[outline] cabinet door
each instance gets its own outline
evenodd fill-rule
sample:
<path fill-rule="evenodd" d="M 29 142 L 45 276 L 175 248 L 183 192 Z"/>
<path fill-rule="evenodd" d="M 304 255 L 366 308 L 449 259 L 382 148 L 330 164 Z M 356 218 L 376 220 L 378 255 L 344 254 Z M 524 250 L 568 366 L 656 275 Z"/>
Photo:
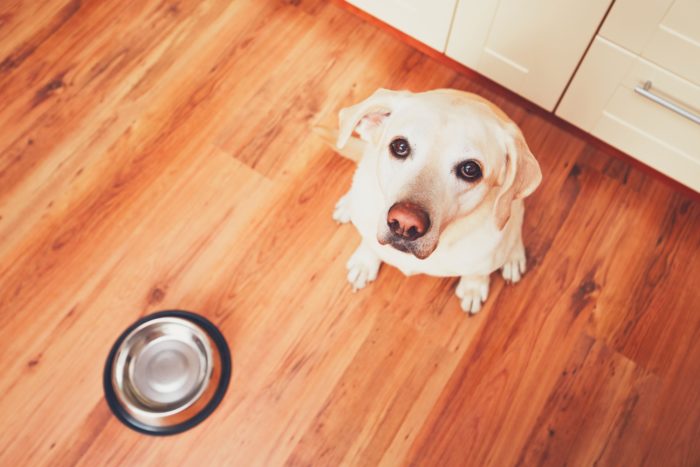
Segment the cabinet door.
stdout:
<path fill-rule="evenodd" d="M 694 83 L 700 85 L 700 0 L 617 0 L 600 31 L 601 36 Z"/>
<path fill-rule="evenodd" d="M 553 110 L 584 52 L 593 37 L 612 0 L 589 0 L 584 2 L 577 0 L 459 0 L 446 51 L 447 55 L 514 91 L 548 110 Z"/>
<path fill-rule="evenodd" d="M 420 41 L 440 52 L 444 52 L 455 5 L 458 0 L 346 0 L 351 4 Z"/>

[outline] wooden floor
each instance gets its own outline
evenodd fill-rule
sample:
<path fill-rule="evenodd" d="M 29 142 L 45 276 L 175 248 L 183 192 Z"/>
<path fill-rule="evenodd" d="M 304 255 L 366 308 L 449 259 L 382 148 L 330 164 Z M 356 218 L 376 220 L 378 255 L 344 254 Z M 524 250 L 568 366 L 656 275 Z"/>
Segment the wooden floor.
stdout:
<path fill-rule="evenodd" d="M 663 183 L 603 153 L 548 120 L 459 75 L 336 6 L 320 0 L 141 0 L 11 0 L 0 3 L 0 465 L 400 465 L 700 465 L 700 205 Z M 332 223 L 332 206 L 349 186 L 354 166 L 328 149 L 310 130 L 315 125 L 333 123 L 338 109 L 365 97 L 378 87 L 425 89 L 448 86 L 478 92 L 502 106 L 521 126 L 542 167 L 545 181 L 528 201 L 524 236 L 532 267 L 521 283 L 510 287 L 494 274 L 491 295 L 484 310 L 472 319 L 460 311 L 452 279 L 404 276 L 384 266 L 376 283 L 355 295 L 345 281 L 345 262 L 360 240 L 353 228 Z M 174 308 L 199 311 L 220 326 L 235 353 L 233 383 L 219 410 L 201 426 L 175 437 L 146 437 L 126 429 L 111 414 L 102 396 L 101 371 L 111 344 L 125 327 L 145 313 Z"/>

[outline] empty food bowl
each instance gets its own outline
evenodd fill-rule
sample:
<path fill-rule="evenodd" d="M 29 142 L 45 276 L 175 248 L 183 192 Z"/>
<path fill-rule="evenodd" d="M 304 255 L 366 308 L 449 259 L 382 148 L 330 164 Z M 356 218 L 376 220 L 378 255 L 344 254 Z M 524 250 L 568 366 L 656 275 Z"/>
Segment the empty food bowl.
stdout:
<path fill-rule="evenodd" d="M 211 414 L 221 402 L 228 386 L 231 374 L 231 360 L 229 348 L 222 334 L 209 320 L 197 314 L 179 310 L 169 310 L 155 313 L 140 319 L 123 332 L 112 347 L 106 362 L 103 379 L 106 400 L 116 417 L 130 428 L 145 434 L 164 435 L 179 433 L 195 426 Z"/>

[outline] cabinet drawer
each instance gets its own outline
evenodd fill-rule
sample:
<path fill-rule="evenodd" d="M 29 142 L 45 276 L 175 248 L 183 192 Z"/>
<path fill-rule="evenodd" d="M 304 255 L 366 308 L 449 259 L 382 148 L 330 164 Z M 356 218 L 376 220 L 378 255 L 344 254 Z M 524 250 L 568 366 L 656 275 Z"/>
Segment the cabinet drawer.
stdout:
<path fill-rule="evenodd" d="M 424 0 L 346 0 L 351 4 L 433 48 L 440 51 L 444 52 L 455 6 L 457 0 L 434 0 L 429 2 Z"/>
<path fill-rule="evenodd" d="M 597 37 L 586 56 L 556 112 L 561 117 L 658 170 L 700 192 L 700 125 L 685 117 L 639 94 L 635 89 L 648 81 L 652 83 L 651 91 L 669 102 L 674 103 L 692 113 L 700 115 L 700 87 L 616 45 L 601 37 Z"/>
<path fill-rule="evenodd" d="M 601 36 L 690 81 L 700 85 L 700 0 L 617 0 L 610 12 L 600 32 Z"/>

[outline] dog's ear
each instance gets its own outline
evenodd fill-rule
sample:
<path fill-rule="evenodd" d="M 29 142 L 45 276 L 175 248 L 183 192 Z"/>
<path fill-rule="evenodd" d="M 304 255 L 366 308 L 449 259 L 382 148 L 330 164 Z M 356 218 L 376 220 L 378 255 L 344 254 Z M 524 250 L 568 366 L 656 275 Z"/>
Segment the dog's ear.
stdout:
<path fill-rule="evenodd" d="M 494 216 L 496 224 L 499 230 L 503 229 L 510 217 L 512 204 L 514 200 L 525 198 L 533 192 L 541 182 L 542 176 L 539 165 L 526 143 L 521 131 L 515 124 L 508 124 L 505 130 L 507 134 L 506 139 L 506 161 L 505 166 L 499 178 L 500 190 L 494 205 Z"/>
<path fill-rule="evenodd" d="M 361 102 L 350 107 L 341 109 L 339 115 L 339 131 L 336 145 L 340 150 L 346 145 L 352 134 L 355 130 L 362 140 L 369 142 L 375 142 L 381 133 L 380 130 L 384 122 L 394 109 L 397 101 L 404 92 L 379 89 L 368 98 Z"/>

